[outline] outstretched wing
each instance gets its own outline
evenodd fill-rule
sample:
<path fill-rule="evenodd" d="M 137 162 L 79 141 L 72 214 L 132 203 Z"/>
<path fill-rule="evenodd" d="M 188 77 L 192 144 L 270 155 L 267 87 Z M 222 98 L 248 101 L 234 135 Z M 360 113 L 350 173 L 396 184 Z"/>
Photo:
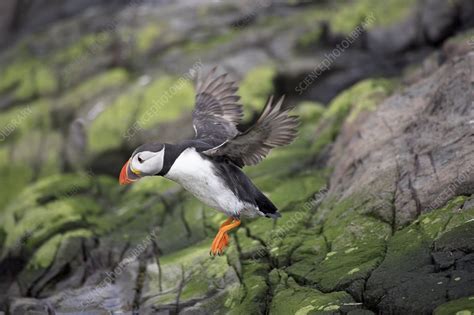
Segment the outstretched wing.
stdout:
<path fill-rule="evenodd" d="M 283 105 L 284 97 L 280 98 L 278 102 L 273 103 L 273 97 L 270 97 L 261 115 L 255 124 L 244 133 L 240 134 L 218 146 L 203 152 L 205 154 L 211 156 L 225 156 L 241 167 L 245 165 L 256 165 L 266 157 L 272 148 L 289 144 L 296 138 L 299 121 L 297 116 L 289 116 L 289 111 L 295 106 Z"/>
<path fill-rule="evenodd" d="M 239 102 L 240 97 L 236 93 L 238 88 L 233 81 L 226 81 L 227 74 L 216 76 L 216 66 L 202 80 L 198 79 L 196 90 L 196 104 L 193 113 L 193 123 L 196 134 L 194 138 L 199 139 L 208 140 L 219 145 L 228 139 L 235 137 L 239 133 L 236 126 L 239 123 L 243 116 L 242 106 Z"/>

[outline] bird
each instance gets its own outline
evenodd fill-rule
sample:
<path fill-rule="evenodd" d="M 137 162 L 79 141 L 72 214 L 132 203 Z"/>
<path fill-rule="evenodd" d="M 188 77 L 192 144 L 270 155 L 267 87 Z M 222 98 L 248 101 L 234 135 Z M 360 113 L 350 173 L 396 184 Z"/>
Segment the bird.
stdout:
<path fill-rule="evenodd" d="M 174 144 L 154 141 L 140 145 L 122 167 L 119 178 L 119 184 L 124 185 L 132 183 L 146 176 L 160 176 L 176 182 L 206 205 L 225 214 L 228 218 L 221 225 L 211 245 L 210 256 L 222 255 L 229 242 L 229 232 L 240 225 L 242 217 L 263 217 L 275 219 L 282 217 L 277 208 L 267 196 L 261 192 L 243 171 L 244 166 L 255 166 L 264 159 L 272 149 L 290 144 L 298 136 L 299 117 L 289 113 L 295 107 L 284 102 L 284 95 L 277 100 L 270 95 L 255 123 L 242 132 L 238 128 L 243 118 L 243 106 L 240 102 L 237 83 L 228 79 L 228 73 L 216 75 L 217 67 L 213 67 L 205 76 L 198 75 L 196 86 L 195 104 L 192 117 L 195 134 L 193 138 Z"/>

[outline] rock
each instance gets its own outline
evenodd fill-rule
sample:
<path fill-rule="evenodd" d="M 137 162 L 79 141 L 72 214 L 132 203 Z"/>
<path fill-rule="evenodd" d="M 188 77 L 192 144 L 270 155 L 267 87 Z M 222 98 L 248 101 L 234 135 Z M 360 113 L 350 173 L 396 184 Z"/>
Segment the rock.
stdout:
<path fill-rule="evenodd" d="M 150 263 L 146 268 L 146 277 L 142 293 L 141 302 L 145 310 L 162 311 L 171 311 L 185 309 L 184 313 L 192 313 L 190 306 L 193 306 L 196 311 L 203 311 L 207 309 L 214 310 L 212 306 L 213 302 L 222 305 L 222 296 L 237 280 L 235 273 L 225 260 L 213 261 L 208 254 L 208 242 L 197 245 L 199 246 L 192 250 L 187 249 L 183 251 L 160 257 L 156 263 Z"/>
<path fill-rule="evenodd" d="M 467 222 L 466 218 L 474 214 L 472 210 L 465 213 L 453 212 L 456 207 L 464 202 L 461 197 L 444 208 L 436 210 L 419 218 L 415 223 L 398 232 L 388 241 L 385 259 L 378 268 L 374 270 L 368 279 L 364 296 L 366 302 L 381 311 L 402 312 L 415 312 L 421 314 L 430 314 L 438 306 L 452 299 L 456 299 L 474 294 L 472 283 L 473 279 L 472 275 L 469 271 L 472 265 L 473 250 L 469 248 L 472 235 L 472 222 Z M 451 227 L 445 223 L 458 222 L 459 226 Z M 466 239 L 466 243 L 451 243 L 461 239 Z"/>
<path fill-rule="evenodd" d="M 265 51 L 257 49 L 251 49 L 226 57 L 222 64 L 223 67 L 232 69 L 232 71 L 236 73 L 241 77 L 246 77 L 252 78 L 251 71 L 259 65 L 264 64 L 269 58 Z M 252 63 L 247 62 L 252 59 Z"/>
<path fill-rule="evenodd" d="M 442 51 L 446 56 L 446 58 L 453 59 L 453 58 L 462 56 L 474 50 L 474 31 L 470 30 L 462 33 L 447 40 L 443 45 Z"/>
<path fill-rule="evenodd" d="M 449 2 L 437 0 L 429 0 L 425 2 L 421 12 L 421 23 L 428 41 L 434 43 L 439 42 L 444 39 L 453 31 L 454 25 L 456 22 L 456 13 L 457 15 L 455 4 Z"/>
<path fill-rule="evenodd" d="M 385 28 L 375 29 L 368 31 L 367 40 L 369 49 L 377 53 L 392 54 L 399 53 L 407 50 L 414 45 L 416 45 L 423 40 L 418 18 L 414 13 L 409 18 L 402 22 Z"/>
<path fill-rule="evenodd" d="M 474 21 L 470 18 L 474 12 L 474 4 L 470 1 L 461 1 L 459 2 L 455 2 L 455 3 L 458 7 L 458 9 L 460 13 L 460 17 L 461 23 L 465 24 L 466 25 L 466 29 L 468 28 L 472 28 L 474 25 Z"/>
<path fill-rule="evenodd" d="M 43 302 L 33 299 L 24 298 L 20 299 L 14 301 L 10 306 L 9 313 L 16 315 L 31 313 L 39 314 L 44 315 L 51 314 L 52 310 L 47 303 Z"/>
<path fill-rule="evenodd" d="M 355 194 L 378 196 L 377 200 L 369 197 L 371 203 L 377 203 L 369 210 L 378 217 L 398 228 L 412 221 L 420 214 L 440 207 L 448 200 L 455 196 L 469 193 L 474 181 L 470 159 L 473 151 L 470 127 L 465 115 L 470 112 L 471 97 L 469 84 L 473 79 L 469 70 L 472 66 L 474 55 L 468 54 L 464 58 L 453 61 L 442 67 L 429 77 L 384 102 L 379 107 L 376 114 L 356 122 L 360 125 L 356 128 L 345 126 L 334 147 L 332 164 L 336 170 L 331 178 L 330 193 L 345 198 Z M 463 87 L 443 88 L 455 81 L 467 84 Z M 444 138 L 447 146 L 440 148 L 437 142 Z M 378 165 L 378 167 L 366 167 L 369 165 Z M 449 116 L 449 120 L 440 119 Z M 432 196 L 439 196 L 433 200 Z"/>
<path fill-rule="evenodd" d="M 79 170 L 83 168 L 84 162 L 78 157 L 86 155 L 87 136 L 85 130 L 84 121 L 80 119 L 76 119 L 70 124 L 67 137 L 64 152 L 65 150 L 67 168 L 72 169 Z"/>
<path fill-rule="evenodd" d="M 317 152 L 332 142 L 339 133 L 346 118 L 352 121 L 362 112 L 366 110 L 373 110 L 378 102 L 389 96 L 393 89 L 394 83 L 387 80 L 375 80 L 370 79 L 359 82 L 336 97 L 329 105 L 328 110 L 324 113 L 320 122 L 317 126 L 317 130 L 318 134 L 312 145 L 312 149 Z"/>
<path fill-rule="evenodd" d="M 0 42 L 0 46 L 2 43 L 4 38 L 9 34 L 14 17 L 15 7 L 15 1 L 5 1 L 1 3 L 0 13 L 1 11 L 0 20 L 0 33 L 2 40 L 2 42 Z"/>
<path fill-rule="evenodd" d="M 472 150 L 472 72 L 471 33 L 462 31 L 472 25 L 471 1 L 391 1 L 358 0 L 329 6 L 328 1 L 257 2 L 248 7 L 237 1 L 226 2 L 212 1 L 186 2 L 165 0 L 158 3 L 98 5 L 82 12 L 86 5 L 65 3 L 51 12 L 48 5 L 24 25 L 25 35 L 0 53 L 0 137 L 0 174 L 2 185 L 0 199 L 0 313 L 75 313 L 106 314 L 112 312 L 155 314 L 369 314 L 384 313 L 447 314 L 472 312 L 473 282 L 473 178 L 471 170 Z M 196 70 L 208 70 L 214 64 L 221 64 L 233 79 L 242 79 L 239 92 L 247 109 L 242 131 L 255 119 L 270 94 L 289 94 L 287 101 L 298 105 L 294 112 L 301 116 L 300 136 L 291 146 L 276 150 L 257 167 L 244 170 L 280 210 L 282 219 L 248 219 L 230 236 L 230 246 L 223 257 L 208 257 L 209 244 L 225 217 L 196 200 L 172 182 L 162 178 L 148 178 L 126 187 L 118 186 L 116 174 L 136 146 L 152 138 L 171 142 L 192 136 L 191 112 L 194 99 L 192 80 Z M 372 12 L 375 18 L 351 45 L 330 62 L 327 70 L 311 82 L 303 80 Z M 45 21 L 42 31 L 30 33 L 29 27 Z M 63 11 L 64 19 L 49 25 Z M 14 128 L 4 128 L 21 118 Z"/>
<path fill-rule="evenodd" d="M 315 289 L 301 286 L 298 285 L 294 280 L 283 273 L 280 282 L 276 286 L 270 310 L 271 314 L 307 314 L 313 312 L 336 312 L 344 308 L 344 306 L 352 304 L 354 300 L 345 292 L 334 292 L 325 294 Z M 277 271 L 273 270 L 272 273 Z"/>

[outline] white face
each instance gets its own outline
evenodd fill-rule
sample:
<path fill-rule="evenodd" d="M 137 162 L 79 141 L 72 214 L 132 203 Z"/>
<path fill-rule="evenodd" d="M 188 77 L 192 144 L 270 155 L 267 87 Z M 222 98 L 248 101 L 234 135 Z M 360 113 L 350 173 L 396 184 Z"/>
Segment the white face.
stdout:
<path fill-rule="evenodd" d="M 138 153 L 133 156 L 130 165 L 131 171 L 140 176 L 155 175 L 159 173 L 162 169 L 164 161 L 164 156 L 165 146 L 161 151 L 157 152 L 143 151 Z"/>

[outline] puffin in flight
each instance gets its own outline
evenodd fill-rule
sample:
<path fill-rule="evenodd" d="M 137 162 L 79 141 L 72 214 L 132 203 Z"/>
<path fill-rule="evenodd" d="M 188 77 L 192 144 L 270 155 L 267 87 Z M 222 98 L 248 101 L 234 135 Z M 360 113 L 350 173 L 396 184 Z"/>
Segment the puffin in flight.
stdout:
<path fill-rule="evenodd" d="M 202 79 L 197 79 L 195 108 L 192 114 L 195 137 L 177 144 L 154 142 L 143 144 L 136 149 L 121 170 L 119 181 L 122 185 L 131 183 L 145 176 L 161 176 L 176 182 L 208 206 L 224 213 L 228 218 L 221 226 L 212 243 L 210 255 L 221 255 L 229 240 L 228 232 L 240 225 L 241 216 L 252 217 L 264 216 L 270 218 L 276 218 L 281 216 L 276 207 L 252 182 L 242 171 L 243 166 L 256 165 L 266 157 L 271 149 L 289 144 L 297 137 L 298 117 L 289 115 L 290 110 L 295 107 L 284 103 L 284 96 L 277 101 L 270 97 L 255 124 L 242 133 L 236 128 L 244 115 L 237 93 L 238 88 L 234 81 L 227 81 L 227 74 L 217 75 L 215 67 Z"/>

